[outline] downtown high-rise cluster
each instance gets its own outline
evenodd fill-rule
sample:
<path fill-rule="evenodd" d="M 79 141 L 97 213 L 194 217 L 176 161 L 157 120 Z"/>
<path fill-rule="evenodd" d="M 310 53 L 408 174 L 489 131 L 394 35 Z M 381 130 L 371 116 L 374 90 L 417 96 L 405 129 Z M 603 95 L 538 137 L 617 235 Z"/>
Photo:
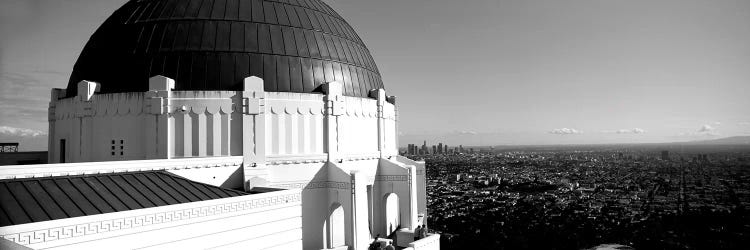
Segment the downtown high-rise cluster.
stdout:
<path fill-rule="evenodd" d="M 439 143 L 435 145 L 428 146 L 426 141 L 424 141 L 422 146 L 418 146 L 415 144 L 408 144 L 406 149 L 405 154 L 410 155 L 424 155 L 447 154 L 470 153 L 474 152 L 474 148 L 468 149 L 464 148 L 462 144 L 457 147 L 450 148 L 447 144 Z"/>

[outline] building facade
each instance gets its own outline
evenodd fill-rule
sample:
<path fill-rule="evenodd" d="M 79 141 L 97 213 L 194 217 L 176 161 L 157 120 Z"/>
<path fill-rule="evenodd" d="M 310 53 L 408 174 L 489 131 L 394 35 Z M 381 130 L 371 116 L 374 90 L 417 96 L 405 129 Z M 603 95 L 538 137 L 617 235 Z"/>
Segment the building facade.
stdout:
<path fill-rule="evenodd" d="M 415 241 L 412 230 L 426 221 L 425 163 L 398 156 L 396 97 L 386 95 L 378 70 L 366 47 L 346 21 L 321 0 L 272 1 L 250 0 L 219 1 L 131 0 L 121 7 L 94 33 L 77 60 L 67 89 L 52 89 L 49 111 L 49 165 L 0 166 L 1 191 L 14 198 L 3 200 L 5 218 L 0 233 L 6 241 L 32 248 L 167 248 L 324 249 L 366 249 L 376 236 L 389 237 L 393 244 L 412 249 L 439 249 L 439 234 Z M 81 209 L 61 214 L 51 212 L 69 203 Z M 82 209 L 90 202 L 90 212 Z"/>

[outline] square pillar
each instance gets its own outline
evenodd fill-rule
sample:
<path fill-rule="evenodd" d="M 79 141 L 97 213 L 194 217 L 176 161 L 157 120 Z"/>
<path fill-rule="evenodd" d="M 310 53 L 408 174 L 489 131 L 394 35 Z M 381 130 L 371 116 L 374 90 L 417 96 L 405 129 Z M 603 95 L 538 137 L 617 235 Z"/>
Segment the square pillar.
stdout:
<path fill-rule="evenodd" d="M 144 140 L 146 151 L 146 159 L 168 159 L 174 156 L 170 154 L 174 142 L 171 136 L 171 130 L 174 129 L 174 125 L 169 118 L 171 112 L 170 107 L 171 92 L 175 86 L 175 80 L 159 75 L 149 78 L 149 91 L 146 92 L 144 100 L 144 106 L 146 110 L 146 116 L 145 125 L 146 131 Z"/>
<path fill-rule="evenodd" d="M 92 99 L 95 93 L 100 91 L 100 84 L 98 83 L 84 80 L 79 82 L 77 85 L 78 92 L 76 98 L 76 116 L 78 119 L 80 129 L 73 132 L 74 138 L 71 138 L 73 152 L 78 152 L 72 160 L 76 162 L 84 162 L 93 160 L 91 155 L 93 143 L 92 125 L 93 107 Z"/>
<path fill-rule="evenodd" d="M 324 126 L 325 130 L 324 147 L 325 151 L 328 155 L 328 162 L 334 162 L 339 159 L 338 151 L 339 151 L 338 116 L 344 114 L 343 91 L 343 87 L 341 83 L 337 82 L 330 82 L 325 84 L 323 88 L 326 94 L 325 99 L 325 111 Z"/>
<path fill-rule="evenodd" d="M 386 142 L 385 138 L 386 134 L 385 127 L 385 123 L 384 108 L 386 100 L 385 89 L 375 89 L 370 91 L 370 96 L 376 98 L 377 102 L 377 117 L 378 125 L 377 123 L 378 132 L 377 130 L 378 136 L 378 149 L 380 158 L 384 158 L 386 154 L 385 152 L 386 148 Z"/>
<path fill-rule="evenodd" d="M 399 143 L 399 129 L 398 120 L 399 116 L 398 109 L 396 105 L 396 96 L 388 96 L 386 99 L 389 103 L 393 104 L 394 108 L 394 122 L 395 128 L 394 137 L 395 135 L 394 142 L 394 147 L 392 155 L 398 155 L 400 154 L 399 149 L 400 144 Z"/>
<path fill-rule="evenodd" d="M 51 90 L 51 96 L 48 111 L 48 124 L 49 128 L 48 133 L 48 163 L 58 163 L 60 158 L 59 157 L 59 150 L 55 130 L 56 132 L 56 109 L 58 100 L 66 95 L 66 90 L 64 89 L 55 88 Z"/>
<path fill-rule="evenodd" d="M 100 91 L 100 86 L 102 86 L 98 83 L 84 80 L 80 81 L 77 85 L 77 90 L 78 90 L 76 98 L 80 101 L 90 101 L 94 94 Z"/>
<path fill-rule="evenodd" d="M 408 224 L 406 227 L 413 231 L 416 227 L 418 222 L 418 217 L 417 186 L 416 171 L 416 167 L 412 165 L 405 165 L 408 171 L 408 187 L 409 195 L 408 193 L 409 205 L 409 213 L 407 217 L 408 219 Z"/>
<path fill-rule="evenodd" d="M 267 185 L 268 175 L 268 170 L 266 165 L 265 154 L 266 143 L 265 138 L 265 102 L 266 94 L 264 91 L 264 80 L 255 76 L 244 78 L 244 90 L 241 95 L 241 105 L 240 110 L 234 110 L 242 115 L 242 144 L 243 160 L 244 184 L 246 191 L 255 186 L 262 186 Z"/>
<path fill-rule="evenodd" d="M 355 249 L 367 249 L 371 239 L 369 227 L 368 199 L 367 192 L 367 180 L 366 176 L 358 171 L 351 171 L 350 173 L 352 193 L 351 211 L 353 224 L 351 228 L 352 232 L 351 233 L 352 237 L 351 244 Z"/>

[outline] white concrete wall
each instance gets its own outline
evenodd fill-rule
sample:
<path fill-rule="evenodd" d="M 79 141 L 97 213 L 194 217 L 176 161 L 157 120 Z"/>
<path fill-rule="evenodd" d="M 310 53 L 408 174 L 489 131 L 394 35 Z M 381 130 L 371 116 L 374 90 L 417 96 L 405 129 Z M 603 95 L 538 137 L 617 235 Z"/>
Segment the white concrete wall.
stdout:
<path fill-rule="evenodd" d="M 168 158 L 242 155 L 241 129 L 242 121 L 234 115 L 233 104 L 239 102 L 236 91 L 173 91 L 162 108 L 166 109 L 165 115 L 168 120 L 168 130 L 148 124 L 158 118 L 159 114 L 152 114 L 148 99 L 144 97 L 145 93 L 94 94 L 89 101 L 83 101 L 77 98 L 67 98 L 52 101 L 51 127 L 54 131 L 50 135 L 50 145 L 54 146 L 50 151 L 52 162 L 59 162 L 60 158 L 58 145 L 61 139 L 66 139 L 66 162 L 73 162 L 155 159 L 148 155 L 147 149 L 156 148 L 168 151 Z M 168 133 L 166 144 L 160 144 L 155 136 L 163 132 Z"/>
<path fill-rule="evenodd" d="M 143 93 L 123 93 L 121 94 L 112 94 L 94 95 L 90 101 L 83 101 L 77 98 L 68 98 L 54 101 L 54 113 L 49 116 L 55 123 L 50 127 L 54 130 L 50 135 L 51 144 L 55 147 L 50 151 L 52 162 L 59 162 L 60 158 L 58 146 L 62 138 L 66 140 L 66 162 L 103 161 L 138 159 L 145 159 L 143 122 L 145 117 L 143 113 Z M 113 140 L 117 141 L 114 145 L 110 142 Z M 111 146 L 115 146 L 114 151 Z M 123 146 L 124 150 L 119 149 Z"/>
<path fill-rule="evenodd" d="M 412 165 L 416 167 L 417 195 L 417 213 L 424 216 L 420 224 L 424 224 L 426 222 L 427 210 L 427 206 L 426 179 L 426 170 L 424 161 L 414 161 L 408 158 L 398 155 L 395 160 L 402 163 L 406 165 Z"/>
<path fill-rule="evenodd" d="M 339 167 L 334 164 L 322 162 L 287 164 L 272 165 L 269 169 L 270 186 L 280 188 L 302 188 L 302 206 L 304 249 L 321 249 L 325 247 L 325 227 L 326 219 L 329 215 L 331 207 L 334 203 L 339 204 L 343 207 L 345 226 L 344 231 L 345 243 L 350 246 L 353 236 L 351 232 L 351 181 L 350 176 Z"/>
<path fill-rule="evenodd" d="M 269 186 L 283 188 L 305 188 L 302 194 L 303 200 L 303 233 L 305 241 L 305 249 L 319 249 L 324 247 L 323 226 L 331 204 L 336 203 L 343 204 L 347 224 L 347 244 L 353 244 L 362 245 L 377 234 L 385 235 L 385 208 L 383 204 L 383 197 L 390 192 L 399 195 L 399 205 L 400 223 L 403 227 L 410 228 L 415 226 L 416 214 L 412 215 L 412 208 L 417 203 L 412 201 L 412 196 L 416 200 L 417 196 L 411 194 L 414 185 L 421 183 L 416 176 L 410 178 L 410 171 L 406 164 L 397 161 L 377 158 L 356 160 L 352 159 L 345 159 L 340 162 L 332 163 L 327 163 L 321 158 L 309 158 L 310 163 L 305 163 L 303 159 L 289 157 L 285 162 L 276 157 L 273 165 L 269 165 Z M 368 185 L 372 186 L 373 204 L 368 204 L 367 190 Z M 358 177 L 356 182 L 352 182 L 352 173 L 357 173 Z M 352 187 L 356 198 L 356 204 L 352 203 Z M 372 214 L 373 218 L 367 219 L 368 214 Z M 350 214 L 357 213 L 356 218 Z M 424 174 L 418 177 L 423 178 Z"/>
<path fill-rule="evenodd" d="M 399 206 L 402 225 L 406 227 L 411 220 L 409 208 L 409 172 L 402 162 L 409 159 L 390 160 L 374 158 L 361 160 L 348 159 L 336 164 L 327 164 L 323 155 L 316 158 L 271 158 L 275 163 L 269 167 L 269 186 L 281 188 L 301 190 L 301 223 L 304 227 L 300 231 L 304 239 L 304 243 L 299 242 L 279 245 L 279 249 L 304 244 L 304 249 L 319 249 L 323 247 L 323 227 L 330 205 L 334 203 L 343 204 L 346 225 L 345 232 L 347 243 L 361 245 L 378 233 L 383 234 L 381 228 L 385 219 L 382 204 L 382 197 L 388 193 L 396 193 L 399 197 Z M 241 169 L 243 157 L 208 157 L 204 158 L 104 162 L 97 162 L 9 166 L 0 166 L 0 178 L 18 178 L 119 172 L 126 171 L 159 170 L 163 169 L 190 179 L 214 185 L 222 185 L 226 183 L 237 183 L 242 181 L 237 174 Z M 366 189 L 368 185 L 373 186 L 373 203 L 368 205 Z M 356 187 L 356 204 L 352 204 L 352 187 Z M 373 210 L 374 219 L 367 219 L 368 210 Z M 357 173 L 356 186 L 352 181 L 352 173 Z M 370 235 L 370 227 L 376 228 Z M 368 225 L 371 220 L 375 225 Z"/>
<path fill-rule="evenodd" d="M 89 91 L 84 97 L 57 99 L 61 94 L 53 91 L 50 107 L 50 158 L 59 160 L 59 148 L 52 147 L 64 138 L 67 142 L 67 162 L 126 160 L 163 158 L 183 158 L 186 165 L 195 160 L 204 161 L 213 157 L 237 159 L 229 156 L 238 156 L 240 166 L 199 168 L 189 167 L 174 167 L 176 161 L 153 162 L 152 169 L 158 169 L 157 164 L 167 164 L 170 172 L 198 181 L 223 187 L 256 186 L 302 189 L 302 223 L 305 249 L 323 248 L 323 225 L 332 203 L 340 203 L 344 209 L 346 245 L 363 247 L 374 234 L 384 234 L 384 208 L 381 200 L 388 192 L 399 195 L 399 213 L 402 227 L 413 228 L 416 223 L 416 211 L 426 210 L 415 204 L 426 196 L 417 186 L 424 187 L 424 170 L 419 175 L 416 163 L 386 159 L 398 155 L 396 105 L 386 102 L 385 90 L 375 90 L 372 98 L 342 97 L 340 84 L 332 83 L 325 86 L 326 94 L 263 92 L 261 79 L 252 77 L 245 79 L 245 91 L 169 91 L 170 79 L 158 76 L 151 79 L 152 91 L 141 93 L 95 94 L 92 83 L 86 83 Z M 135 165 L 123 167 L 119 163 L 100 171 L 95 165 L 75 165 L 71 168 L 92 172 L 135 168 Z M 117 148 L 122 137 L 126 151 L 122 156 L 107 156 L 113 138 Z"/>
<path fill-rule="evenodd" d="M 302 249 L 301 199 L 300 190 L 296 189 L 197 202 L 72 218 L 2 227 L 0 227 L 0 236 L 11 241 L 31 248 L 74 249 L 133 249 L 137 248 L 158 249 L 204 249 L 208 248 L 279 249 Z"/>
<path fill-rule="evenodd" d="M 311 94 L 268 92 L 266 102 L 266 139 L 266 150 L 268 157 L 287 155 L 310 155 L 328 153 L 324 148 L 325 128 L 325 104 L 323 95 Z M 344 113 L 334 120 L 338 139 L 337 143 L 338 153 L 342 155 L 353 155 L 374 154 L 378 152 L 377 135 L 377 104 L 374 99 L 366 98 L 343 97 Z M 395 123 L 391 122 L 391 135 L 395 130 Z M 396 143 L 393 138 L 389 143 Z M 389 109 L 393 110 L 392 104 Z"/>
<path fill-rule="evenodd" d="M 378 152 L 378 133 L 377 101 L 374 99 L 350 97 L 343 97 L 343 102 L 345 105 L 344 114 L 339 116 L 338 123 L 339 124 L 338 135 L 340 139 L 339 144 L 339 151 L 341 155 L 355 154 L 373 154 Z"/>
<path fill-rule="evenodd" d="M 305 188 L 302 193 L 303 205 L 303 223 L 304 249 L 320 249 L 324 247 L 324 224 L 331 205 L 337 203 L 343 206 L 346 225 L 345 229 L 346 244 L 351 246 L 355 244 L 365 247 L 371 237 L 368 222 L 368 210 L 366 186 L 374 184 L 376 171 L 379 163 L 379 159 L 359 160 L 345 160 L 340 163 L 327 163 L 324 159 L 310 159 L 311 163 L 304 163 L 304 160 L 296 159 L 299 163 L 293 163 L 295 158 L 289 158 L 289 161 L 275 163 L 269 167 L 269 186 L 280 188 Z M 352 180 L 351 172 L 356 172 L 358 176 L 356 183 L 357 209 L 352 202 L 352 189 L 355 185 Z"/>
<path fill-rule="evenodd" d="M 413 167 L 393 160 L 385 159 L 380 159 L 378 170 L 376 177 L 376 181 L 375 199 L 376 202 L 381 201 L 387 194 L 392 193 L 398 195 L 399 203 L 400 224 L 402 228 L 414 229 L 416 226 L 416 196 L 415 189 L 416 181 L 412 171 Z M 386 227 L 385 220 L 382 204 L 376 205 L 374 223 L 375 232 L 384 236 Z"/>
<path fill-rule="evenodd" d="M 385 155 L 391 156 L 398 155 L 397 134 L 397 125 L 395 105 L 387 102 L 384 105 L 384 110 L 383 114 L 385 121 L 385 145 L 384 150 L 386 151 Z"/>
<path fill-rule="evenodd" d="M 170 143 L 170 156 L 174 158 L 187 157 L 196 157 L 219 156 L 242 155 L 242 123 L 236 106 L 240 102 L 238 93 L 233 91 L 173 91 L 169 99 Z"/>
<path fill-rule="evenodd" d="M 60 162 L 59 145 L 61 138 L 66 140 L 66 162 L 131 160 L 169 158 L 224 156 L 237 156 L 243 154 L 242 92 L 230 91 L 164 91 L 168 97 L 152 97 L 149 92 L 135 93 L 93 94 L 88 101 L 76 97 L 52 100 L 50 106 L 50 163 Z M 326 128 L 324 95 L 295 93 L 266 92 L 265 106 L 261 107 L 265 114 L 265 156 L 280 156 L 312 155 L 329 153 L 325 148 Z M 334 127 L 336 148 L 341 155 L 368 155 L 378 153 L 378 127 L 377 100 L 369 98 L 342 97 L 340 103 L 343 107 L 343 113 L 330 121 Z M 397 155 L 395 105 L 386 102 L 383 109 L 384 129 L 384 156 Z M 168 151 L 164 155 L 149 153 L 154 150 Z M 157 122 L 160 117 L 164 118 L 164 125 Z M 160 137 L 167 140 L 162 144 Z"/>
<path fill-rule="evenodd" d="M 284 93 L 278 92 L 268 92 L 266 100 L 266 139 L 266 152 L 267 156 L 281 155 L 298 155 L 321 154 L 325 153 L 323 146 L 324 116 L 324 108 L 323 95 L 317 94 Z"/>
<path fill-rule="evenodd" d="M 438 234 L 431 234 L 429 236 L 419 240 L 409 243 L 409 247 L 413 249 L 414 250 L 439 250 L 440 248 L 440 235 Z"/>

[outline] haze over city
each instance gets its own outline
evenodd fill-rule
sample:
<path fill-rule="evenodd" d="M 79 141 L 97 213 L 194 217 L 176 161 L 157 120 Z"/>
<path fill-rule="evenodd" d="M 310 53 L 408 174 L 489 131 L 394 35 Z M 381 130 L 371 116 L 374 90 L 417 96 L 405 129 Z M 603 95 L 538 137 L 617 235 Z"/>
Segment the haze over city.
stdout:
<path fill-rule="evenodd" d="M 750 135 L 750 97 L 750 49 L 747 45 L 750 35 L 750 1 L 728 1 L 605 1 L 585 0 L 563 1 L 504 1 L 472 0 L 470 5 L 460 1 L 412 0 L 351 1 L 327 0 L 329 4 L 346 18 L 367 44 L 379 66 L 387 94 L 398 96 L 400 144 L 417 143 L 426 140 L 454 145 L 625 143 L 684 141 Z M 74 63 L 90 35 L 124 0 L 89 0 L 67 1 L 39 0 L 3 0 L 0 12 L 0 118 L 0 141 L 21 141 L 21 150 L 46 150 L 48 90 L 66 86 Z"/>

